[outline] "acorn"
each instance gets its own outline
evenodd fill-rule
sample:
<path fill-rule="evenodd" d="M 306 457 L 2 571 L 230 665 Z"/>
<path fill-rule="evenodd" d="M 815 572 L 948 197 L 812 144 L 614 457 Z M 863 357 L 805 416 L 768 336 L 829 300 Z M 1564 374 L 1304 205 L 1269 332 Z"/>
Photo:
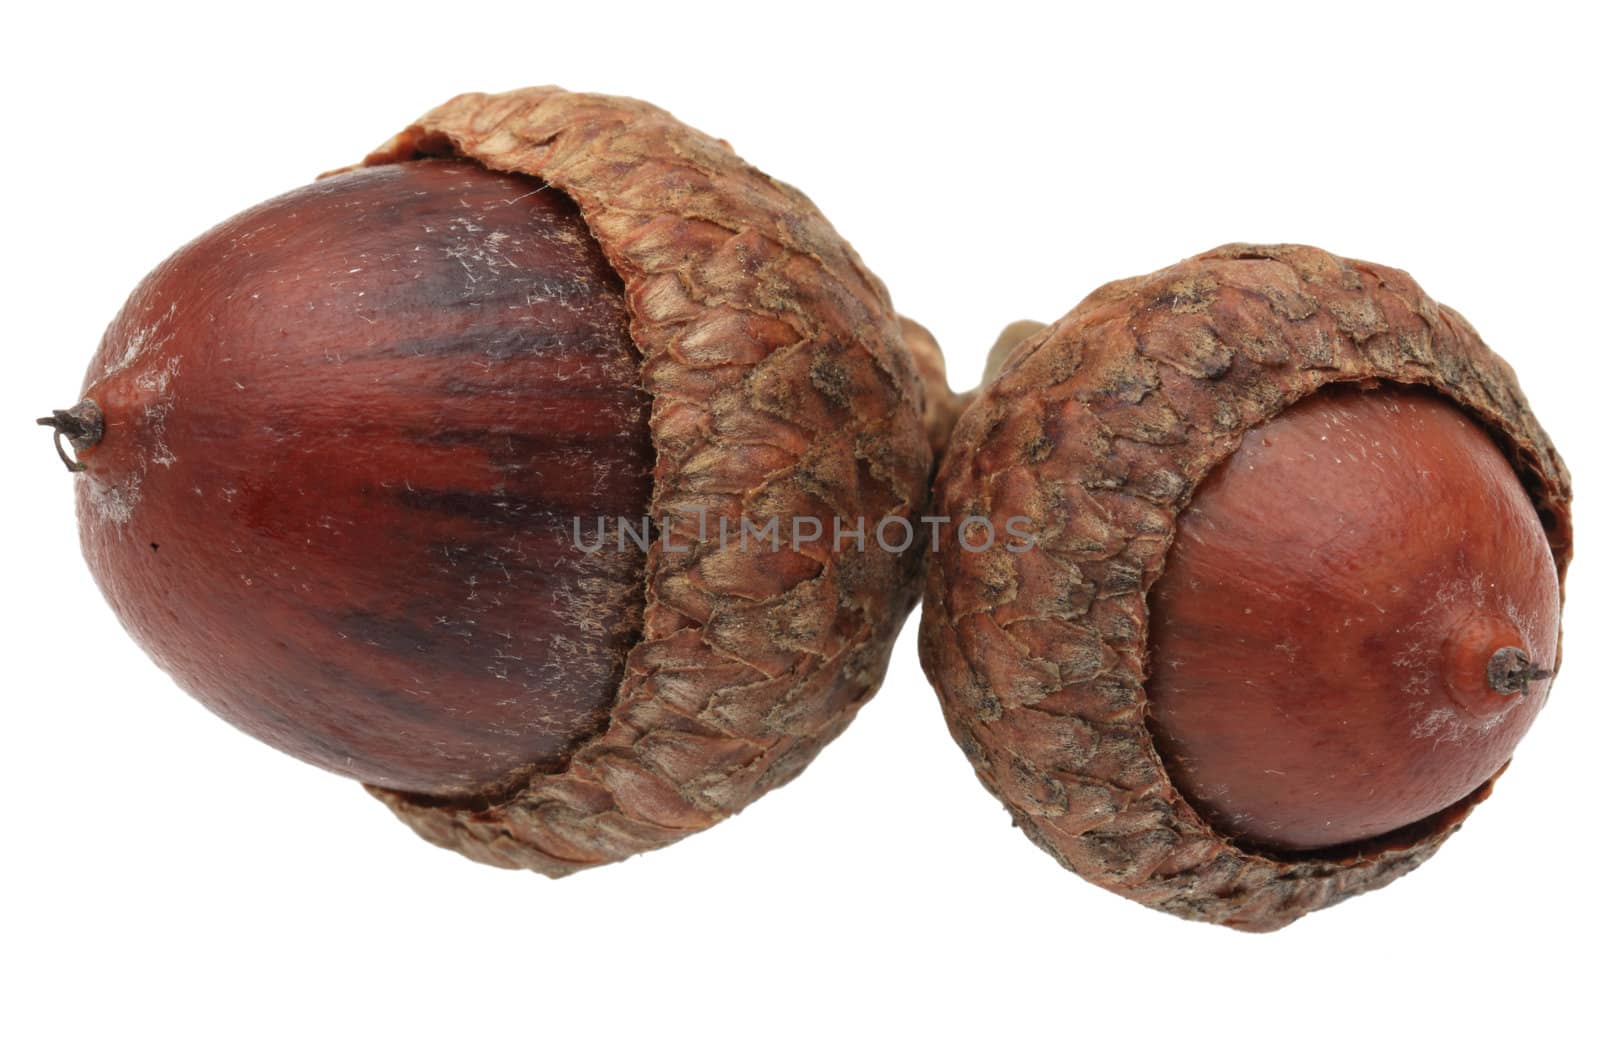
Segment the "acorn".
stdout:
<path fill-rule="evenodd" d="M 931 477 L 923 390 L 886 291 L 804 195 L 748 166 L 727 147 L 641 101 L 539 88 L 459 97 L 432 111 L 359 164 L 239 214 L 182 248 L 141 283 L 105 334 L 77 404 L 44 419 L 76 480 L 83 553 L 124 627 L 185 691 L 240 728 L 299 758 L 360 781 L 426 839 L 483 862 L 559 875 L 659 847 L 717 822 L 798 773 L 879 687 L 896 633 L 919 593 L 922 535 L 889 549 L 860 545 L 882 520 L 916 521 Z"/>
<path fill-rule="evenodd" d="M 1069 869 L 1117 893 L 1182 917 L 1262 932 L 1395 879 L 1428 858 L 1487 794 L 1542 705 L 1558 665 L 1562 581 L 1572 550 L 1569 475 L 1506 365 L 1455 311 L 1432 302 L 1406 273 L 1300 246 L 1228 245 L 1155 273 L 1103 286 L 1059 322 L 1002 340 L 992 379 L 957 422 L 934 486 L 933 511 L 946 518 L 935 539 L 920 634 L 920 655 L 957 743 L 1023 831 Z M 981 528 L 1019 519 L 1026 538 L 988 547 Z"/>

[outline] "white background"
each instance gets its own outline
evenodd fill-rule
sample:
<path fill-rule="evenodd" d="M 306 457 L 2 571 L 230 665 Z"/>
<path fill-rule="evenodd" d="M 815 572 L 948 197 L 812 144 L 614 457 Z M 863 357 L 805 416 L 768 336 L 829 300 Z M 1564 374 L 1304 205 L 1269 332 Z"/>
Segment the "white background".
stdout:
<path fill-rule="evenodd" d="M 1600 590 L 1584 545 L 1568 583 L 1565 672 L 1498 791 L 1431 863 L 1398 883 L 1264 937 L 1180 922 L 1107 894 L 1067 874 L 1013 830 L 949 739 L 906 630 L 885 689 L 806 775 L 732 821 L 667 850 L 560 882 L 478 866 L 422 843 L 356 786 L 257 746 L 181 695 L 118 628 L 78 557 L 69 482 L 32 418 L 69 404 L 101 331 L 144 271 L 212 222 L 360 156 L 430 106 L 460 91 L 547 83 L 651 98 L 811 195 L 911 313 L 942 336 L 957 384 L 975 384 L 991 336 L 1016 316 L 1057 317 L 1095 286 L 1234 240 L 1299 241 L 1406 268 L 1507 356 L 1578 480 L 1580 538 L 1587 539 L 1596 450 L 1596 27 L 1592 10 L 1525 3 L 1429 10 L 1389 4 L 1112 5 L 1029 14 L 995 2 L 886 14 L 863 3 L 709 8 L 664 0 L 635 9 L 618 3 L 124 6 L 102 11 L 36 4 L 7 16 L 4 284 L 8 348 L 0 429 L 8 456 L 0 872 L 0 1049 L 8 1053 L 751 1054 L 873 1050 L 950 1054 L 1589 1053 L 1595 946 L 1595 622 Z"/>

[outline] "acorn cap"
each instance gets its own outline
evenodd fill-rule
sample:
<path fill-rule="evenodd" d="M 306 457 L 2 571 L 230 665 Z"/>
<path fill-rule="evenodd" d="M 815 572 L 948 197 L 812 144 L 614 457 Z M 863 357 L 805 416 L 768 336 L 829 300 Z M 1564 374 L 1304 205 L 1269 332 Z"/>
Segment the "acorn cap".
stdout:
<path fill-rule="evenodd" d="M 454 804 L 368 787 L 423 838 L 482 862 L 558 876 L 665 845 L 719 821 L 797 774 L 879 687 L 897 630 L 916 601 L 922 548 L 894 552 L 871 546 L 871 530 L 884 517 L 917 518 L 925 505 L 932 453 L 923 427 L 924 397 L 886 291 L 805 196 L 744 163 L 730 148 L 641 101 L 545 88 L 459 96 L 430 112 L 364 160 L 367 167 L 444 154 L 539 178 L 573 199 L 624 287 L 632 337 L 641 355 L 641 384 L 653 400 L 650 425 L 656 460 L 650 513 L 658 527 L 670 520 L 670 540 L 653 539 L 647 559 L 643 634 L 629 654 L 608 727 L 553 773 L 536 775 L 516 795 L 494 804 Z M 718 516 L 734 528 L 799 514 L 821 518 L 825 538 L 777 561 L 764 545 L 720 547 Z M 850 532 L 863 520 L 869 545 L 833 548 L 831 517 Z"/>
<path fill-rule="evenodd" d="M 1108 889 L 1174 915 L 1257 931 L 1269 930 L 1403 875 L 1431 855 L 1490 789 L 1493 780 L 1435 816 L 1367 842 L 1308 853 L 1267 853 L 1243 848 L 1210 826 L 1175 788 L 1146 728 L 1147 592 L 1160 576 L 1182 512 L 1199 484 L 1257 427 L 1323 385 L 1381 380 L 1429 386 L 1466 408 L 1498 441 L 1535 503 L 1561 577 L 1571 556 L 1570 481 L 1565 467 L 1529 409 L 1512 371 L 1455 311 L 1432 302 L 1402 271 L 1340 258 L 1312 247 L 1227 245 L 1158 272 L 1102 286 L 1061 321 L 1021 341 L 957 424 L 935 486 L 934 507 L 958 524 L 965 516 L 1030 518 L 1039 546 L 1025 553 L 957 548 L 949 528 L 931 563 L 919 641 L 923 666 L 938 691 L 949 727 L 987 788 L 1003 801 L 1023 831 L 1071 870 Z"/>

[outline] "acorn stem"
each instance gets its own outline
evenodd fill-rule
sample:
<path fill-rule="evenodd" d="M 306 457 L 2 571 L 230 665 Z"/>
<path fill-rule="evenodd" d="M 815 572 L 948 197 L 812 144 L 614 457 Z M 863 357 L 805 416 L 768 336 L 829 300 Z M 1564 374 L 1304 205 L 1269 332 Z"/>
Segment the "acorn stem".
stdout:
<path fill-rule="evenodd" d="M 925 402 L 924 424 L 937 462 L 941 459 L 956 422 L 978 395 L 995 377 L 1007 355 L 1017 344 L 1045 328 L 1046 324 L 1030 320 L 1015 321 L 1003 330 L 990 350 L 980 388 L 961 393 L 953 392 L 948 385 L 942 351 L 931 333 L 908 317 L 900 316 L 902 335 L 911 358 L 913 368 L 922 379 Z"/>
<path fill-rule="evenodd" d="M 902 336 L 910 356 L 913 369 L 922 380 L 925 400 L 924 425 L 936 460 L 942 455 L 955 424 L 976 393 L 957 394 L 950 389 L 945 372 L 945 360 L 937 341 L 929 331 L 908 317 L 899 316 Z"/>
<path fill-rule="evenodd" d="M 99 443 L 104 433 L 104 416 L 97 404 L 89 399 L 84 399 L 70 409 L 56 410 L 50 416 L 37 419 L 38 424 L 52 428 L 54 432 L 53 439 L 57 453 L 68 470 L 75 473 L 84 472 L 86 465 L 70 456 L 61 443 L 64 436 L 71 444 L 74 454 L 84 451 Z"/>
<path fill-rule="evenodd" d="M 1542 669 L 1533 663 L 1525 651 L 1518 647 L 1506 646 L 1495 651 L 1488 664 L 1488 682 L 1492 690 L 1505 696 L 1525 693 L 1530 683 L 1551 678 L 1554 672 Z"/>
<path fill-rule="evenodd" d="M 1018 320 L 1006 326 L 997 337 L 988 354 L 982 378 L 982 385 L 986 386 L 998 376 L 1004 363 L 1012 350 L 1022 342 L 1044 329 L 1047 325 L 1038 321 L 1030 320 Z"/>

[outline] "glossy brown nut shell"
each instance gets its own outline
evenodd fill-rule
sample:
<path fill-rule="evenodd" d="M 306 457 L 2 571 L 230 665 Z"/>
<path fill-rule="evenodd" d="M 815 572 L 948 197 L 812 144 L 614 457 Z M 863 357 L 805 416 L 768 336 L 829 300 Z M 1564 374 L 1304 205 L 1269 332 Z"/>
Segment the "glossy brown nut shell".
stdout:
<path fill-rule="evenodd" d="M 1542 708 L 1551 683 L 1539 678 L 1496 690 L 1490 674 L 1509 651 L 1528 660 L 1527 677 L 1555 656 L 1560 613 L 1559 586 L 1545 531 L 1521 482 L 1489 435 L 1462 410 L 1426 386 L 1327 386 L 1247 433 L 1240 448 L 1208 475 L 1183 512 L 1160 578 L 1148 593 L 1147 721 L 1167 771 L 1182 794 L 1219 830 L 1260 849 L 1305 852 L 1372 839 L 1410 825 L 1459 803 L 1499 772 Z"/>
<path fill-rule="evenodd" d="M 86 562 L 127 631 L 188 693 L 237 726 L 288 754 L 364 782 L 433 796 L 480 797 L 514 788 L 602 730 L 642 621 L 645 556 L 640 547 L 603 547 L 592 528 L 607 516 L 637 525 L 650 501 L 653 455 L 622 289 L 571 202 L 535 181 L 456 159 L 429 159 L 345 173 L 284 194 L 221 223 L 180 249 L 139 284 L 105 334 L 81 392 L 100 425 L 93 445 L 76 436 L 78 517 Z M 591 539 L 582 551 L 571 529 L 580 522 Z"/>

